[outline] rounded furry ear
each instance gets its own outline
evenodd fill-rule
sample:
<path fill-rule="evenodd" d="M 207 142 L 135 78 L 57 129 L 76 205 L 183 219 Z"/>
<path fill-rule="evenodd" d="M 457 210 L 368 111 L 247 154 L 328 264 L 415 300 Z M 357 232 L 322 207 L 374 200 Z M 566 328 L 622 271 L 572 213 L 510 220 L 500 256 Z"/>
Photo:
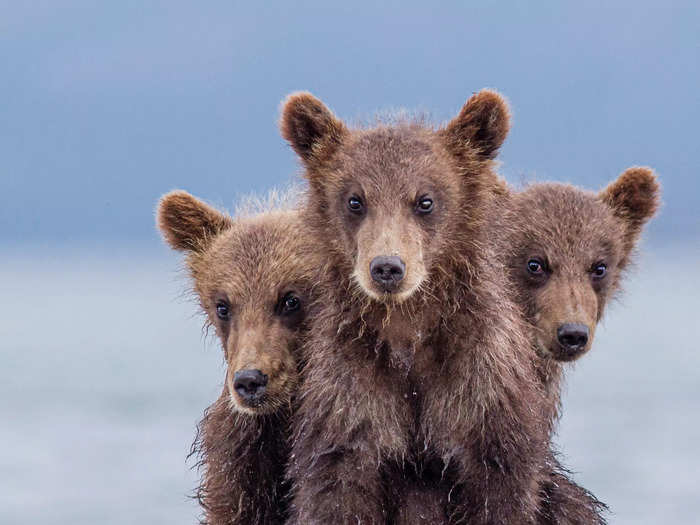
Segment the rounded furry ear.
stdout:
<path fill-rule="evenodd" d="M 621 218 L 634 230 L 638 230 L 657 212 L 660 202 L 660 185 L 652 169 L 645 167 L 633 167 L 626 170 L 613 182 L 600 192 L 599 198 L 611 207 L 616 215 Z"/>
<path fill-rule="evenodd" d="M 168 244 L 175 250 L 199 252 L 205 249 L 215 236 L 232 226 L 233 222 L 229 216 L 217 210 L 183 190 L 175 190 L 163 196 L 160 200 L 157 208 L 156 219 L 157 226 Z"/>
<path fill-rule="evenodd" d="M 309 166 L 323 160 L 329 156 L 341 142 L 347 131 L 345 126 L 323 103 L 308 92 L 300 92 L 289 95 L 282 104 L 280 123 L 281 134 L 289 143 L 305 164 Z"/>
<path fill-rule="evenodd" d="M 510 112 L 506 100 L 497 92 L 485 89 L 469 97 L 458 116 L 448 123 L 444 131 L 448 149 L 458 156 L 463 156 L 466 150 L 470 150 L 483 160 L 495 158 L 508 133 L 510 126 Z"/>

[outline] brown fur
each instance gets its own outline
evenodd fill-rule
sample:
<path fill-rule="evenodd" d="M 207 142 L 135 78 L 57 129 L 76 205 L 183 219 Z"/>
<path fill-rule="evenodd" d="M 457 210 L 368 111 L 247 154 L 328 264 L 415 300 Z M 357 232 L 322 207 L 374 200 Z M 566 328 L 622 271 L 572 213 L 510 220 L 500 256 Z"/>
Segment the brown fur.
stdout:
<path fill-rule="evenodd" d="M 300 524 L 343 523 L 381 524 L 397 513 L 391 492 L 398 472 L 435 468 L 450 491 L 447 512 L 452 523 L 532 523 L 537 517 L 542 467 L 546 453 L 545 402 L 532 352 L 528 352 L 528 330 L 510 296 L 503 268 L 484 237 L 487 205 L 499 183 L 491 162 L 507 130 L 502 99 L 492 92 L 483 92 L 471 98 L 455 120 L 437 131 L 411 121 L 351 131 L 310 94 L 289 96 L 283 110 L 281 130 L 305 163 L 310 188 L 305 220 L 324 257 L 318 287 L 321 298 L 313 315 L 309 341 L 305 348 L 306 364 L 295 425 L 290 478 L 295 482 L 292 522 Z M 367 262 L 380 255 L 400 256 L 405 262 L 407 276 L 395 292 L 380 289 L 368 274 Z M 362 216 L 348 212 L 348 198 L 358 195 L 367 206 Z M 427 195 L 436 203 L 431 215 L 418 216 L 417 202 Z"/>
<path fill-rule="evenodd" d="M 405 485 L 400 485 L 395 514 L 393 521 L 389 521 L 395 525 L 438 525 L 448 523 L 448 517 L 446 513 L 448 507 L 447 492 L 440 484 L 434 485 L 421 480 L 417 480 Z"/>
<path fill-rule="evenodd" d="M 272 209 L 260 215 L 235 220 L 180 190 L 164 196 L 158 208 L 158 225 L 172 247 L 187 252 L 187 267 L 202 308 L 221 341 L 227 365 L 225 387 L 219 399 L 205 413 L 192 451 L 199 455 L 203 476 L 197 496 L 206 513 L 202 522 L 212 525 L 241 523 L 269 524 L 285 522 L 288 488 L 284 478 L 284 466 L 288 457 L 288 423 L 298 375 L 298 349 L 305 324 L 304 316 L 310 289 L 310 276 L 314 266 L 309 248 L 300 234 L 300 224 L 298 214 Z M 264 396 L 254 402 L 241 397 L 234 387 L 233 379 L 236 371 L 260 370 L 268 379 Z M 284 310 L 284 300 L 290 293 L 299 298 L 301 307 L 291 312 Z M 227 305 L 229 314 L 222 320 L 217 313 L 221 304 Z"/>

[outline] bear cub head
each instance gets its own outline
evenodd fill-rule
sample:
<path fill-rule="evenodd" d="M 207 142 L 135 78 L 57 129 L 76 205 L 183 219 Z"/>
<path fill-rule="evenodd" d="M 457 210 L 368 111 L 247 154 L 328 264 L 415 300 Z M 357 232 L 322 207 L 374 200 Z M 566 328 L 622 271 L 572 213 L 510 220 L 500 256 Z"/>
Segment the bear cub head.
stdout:
<path fill-rule="evenodd" d="M 232 409 L 254 415 L 274 412 L 290 403 L 297 381 L 297 352 L 305 319 L 311 270 L 307 249 L 298 234 L 299 223 L 297 214 L 290 211 L 274 210 L 246 218 L 234 219 L 183 191 L 174 191 L 164 196 L 158 205 L 157 224 L 164 238 L 173 249 L 187 253 L 186 264 L 193 282 L 193 288 L 210 325 L 214 327 L 223 347 L 227 365 L 226 382 Z"/>
<path fill-rule="evenodd" d="M 628 266 L 643 226 L 655 213 L 659 205 L 659 185 L 653 172 L 649 168 L 635 167 L 627 170 L 597 195 L 568 185 L 552 183 L 534 185 L 513 196 L 505 249 L 509 251 L 508 265 L 527 315 L 535 328 L 535 345 L 541 355 L 560 361 L 570 361 L 579 358 L 591 348 L 597 323 L 601 318 L 606 302 L 618 290 L 621 275 Z"/>
<path fill-rule="evenodd" d="M 470 98 L 457 116 L 443 128 L 434 129 L 415 119 L 381 124 L 367 129 L 350 129 L 320 101 L 308 93 L 291 94 L 283 104 L 280 126 L 282 134 L 300 157 L 310 184 L 312 213 L 328 241 L 328 250 L 336 255 L 334 263 L 340 275 L 351 275 L 351 282 L 370 300 L 388 304 L 405 302 L 420 290 L 427 290 L 445 271 L 444 262 L 455 255 L 455 242 L 469 237 L 470 230 L 464 226 L 476 227 L 481 206 L 479 194 L 483 192 L 484 172 L 490 174 L 493 160 L 509 129 L 509 113 L 505 101 L 495 92 L 484 90 Z"/>

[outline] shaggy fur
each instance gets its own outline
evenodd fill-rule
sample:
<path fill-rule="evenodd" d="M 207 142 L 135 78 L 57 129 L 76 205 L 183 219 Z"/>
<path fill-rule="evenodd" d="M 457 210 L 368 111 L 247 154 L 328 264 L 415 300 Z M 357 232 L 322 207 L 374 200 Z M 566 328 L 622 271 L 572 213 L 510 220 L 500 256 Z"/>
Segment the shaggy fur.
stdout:
<path fill-rule="evenodd" d="M 199 425 L 196 439 L 190 452 L 200 457 L 197 465 L 203 472 L 202 480 L 196 491 L 196 496 L 205 513 L 200 523 L 211 525 L 238 524 L 281 524 L 286 519 L 289 493 L 289 485 L 284 479 L 284 468 L 288 460 L 289 448 L 288 440 L 289 410 L 280 410 L 274 413 L 255 416 L 246 415 L 232 409 L 229 390 L 225 388 L 218 400 L 207 409 Z"/>
<path fill-rule="evenodd" d="M 529 339 L 528 328 L 510 297 L 505 271 L 485 237 L 488 204 L 500 182 L 493 171 L 493 159 L 507 131 L 507 107 L 499 95 L 484 90 L 469 100 L 458 117 L 438 131 L 413 122 L 350 130 L 310 94 L 297 94 L 286 99 L 280 129 L 305 164 L 310 187 L 304 223 L 317 241 L 324 263 L 320 268 L 318 290 L 321 297 L 313 313 L 299 407 L 295 420 L 290 479 L 294 481 L 291 524 L 349 523 L 378 524 L 397 514 L 392 487 L 409 472 L 435 471 L 449 490 L 446 510 L 451 523 L 498 524 L 532 523 L 536 520 L 547 447 L 546 403 Z M 405 278 L 391 293 L 374 283 L 368 267 L 375 256 L 399 256 L 405 264 Z M 429 213 L 418 212 L 426 198 L 435 206 Z M 353 198 L 362 204 L 360 212 L 348 209 Z"/>
<path fill-rule="evenodd" d="M 187 252 L 187 267 L 202 308 L 221 341 L 227 365 L 225 387 L 220 397 L 204 414 L 193 449 L 198 456 L 203 476 L 196 494 L 204 510 L 203 524 L 266 524 L 283 523 L 287 515 L 288 485 L 284 478 L 284 467 L 288 458 L 289 421 L 298 374 L 298 350 L 305 325 L 305 317 L 310 289 L 310 276 L 315 266 L 310 249 L 301 235 L 299 218 L 296 213 L 268 207 L 262 214 L 233 219 L 184 192 L 179 191 L 163 196 L 158 209 L 158 225 L 171 247 Z M 258 370 L 268 379 L 264 393 L 260 398 L 247 398 L 235 387 L 236 372 Z"/>
<path fill-rule="evenodd" d="M 553 454 L 549 461 L 548 475 L 543 484 L 541 490 L 540 516 L 537 522 L 543 525 L 604 525 L 606 522 L 603 515 L 607 510 L 607 506 L 601 502 L 591 493 L 571 480 L 572 473 L 563 467 Z"/>

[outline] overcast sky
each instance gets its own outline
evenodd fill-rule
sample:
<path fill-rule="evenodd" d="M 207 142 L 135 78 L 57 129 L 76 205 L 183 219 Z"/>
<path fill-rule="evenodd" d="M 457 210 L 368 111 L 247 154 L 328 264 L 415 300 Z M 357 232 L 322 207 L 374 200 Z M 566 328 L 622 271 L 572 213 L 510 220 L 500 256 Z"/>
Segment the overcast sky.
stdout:
<path fill-rule="evenodd" d="M 502 173 L 513 183 L 525 180 L 566 180 L 595 190 L 632 164 L 652 165 L 663 179 L 665 207 L 651 229 L 652 239 L 700 239 L 700 165 L 697 146 L 700 117 L 700 4 L 696 2 L 490 2 L 381 2 L 343 2 L 339 8 L 328 2 L 211 2 L 75 1 L 15 2 L 0 0 L 0 242 L 102 242 L 156 239 L 152 212 L 159 194 L 180 187 L 215 203 L 231 207 L 238 195 L 263 191 L 299 174 L 298 162 L 277 131 L 279 103 L 289 91 L 310 90 L 346 120 L 368 119 L 376 112 L 404 108 L 428 112 L 439 123 L 453 116 L 471 93 L 488 86 L 500 90 L 512 103 L 515 123 L 502 151 Z"/>

